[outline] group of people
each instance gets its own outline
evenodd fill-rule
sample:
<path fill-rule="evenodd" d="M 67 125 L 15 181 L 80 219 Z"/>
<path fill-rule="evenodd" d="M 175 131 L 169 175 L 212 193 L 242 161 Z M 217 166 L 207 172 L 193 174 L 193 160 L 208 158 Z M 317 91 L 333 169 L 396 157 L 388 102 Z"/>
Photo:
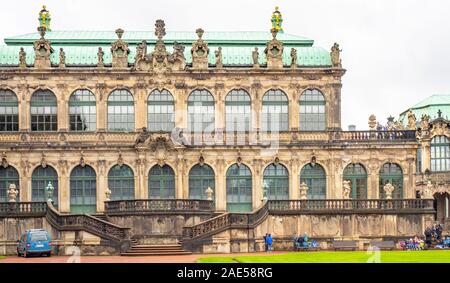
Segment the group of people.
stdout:
<path fill-rule="evenodd" d="M 315 240 L 309 241 L 309 237 L 308 236 L 305 232 L 303 236 L 297 235 L 299 236 L 295 235 L 293 236 L 293 240 L 294 250 L 296 250 L 300 248 L 315 248 L 318 246 L 316 241 Z"/>
<path fill-rule="evenodd" d="M 443 228 L 441 224 L 435 224 L 426 228 L 424 232 L 424 239 L 417 236 L 408 240 L 399 243 L 401 247 L 406 250 L 420 250 L 429 249 L 435 242 L 435 248 L 445 248 L 450 247 L 450 238 L 448 237 L 442 239 Z"/>
<path fill-rule="evenodd" d="M 273 251 L 273 239 L 271 234 L 267 233 L 266 234 L 263 238 L 264 238 L 265 247 L 265 251 L 267 252 L 269 251 Z"/>
<path fill-rule="evenodd" d="M 428 227 L 426 228 L 424 233 L 425 237 L 425 243 L 429 249 L 434 239 L 438 245 L 441 244 L 442 244 L 442 236 L 443 228 L 441 224 L 435 224 L 431 227 Z"/>
<path fill-rule="evenodd" d="M 425 241 L 417 236 L 413 237 L 415 238 L 410 238 L 409 240 L 403 241 L 400 242 L 400 247 L 404 250 L 421 250 L 425 249 Z"/>

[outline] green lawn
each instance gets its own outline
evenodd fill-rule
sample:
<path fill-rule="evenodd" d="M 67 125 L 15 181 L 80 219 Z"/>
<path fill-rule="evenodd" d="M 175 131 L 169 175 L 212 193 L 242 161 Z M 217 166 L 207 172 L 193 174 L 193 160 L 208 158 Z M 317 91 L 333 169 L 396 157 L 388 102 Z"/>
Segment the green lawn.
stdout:
<path fill-rule="evenodd" d="M 5 259 L 7 257 L 1 256 L 0 255 L 0 260 Z"/>
<path fill-rule="evenodd" d="M 366 252 L 289 252 L 291 253 L 257 256 L 245 255 L 241 256 L 227 257 L 205 257 L 198 259 L 197 263 L 366 263 L 369 259 L 374 257 L 374 254 L 369 254 Z M 433 250 L 429 251 L 382 251 L 379 257 L 382 263 L 450 263 L 450 250 Z"/>

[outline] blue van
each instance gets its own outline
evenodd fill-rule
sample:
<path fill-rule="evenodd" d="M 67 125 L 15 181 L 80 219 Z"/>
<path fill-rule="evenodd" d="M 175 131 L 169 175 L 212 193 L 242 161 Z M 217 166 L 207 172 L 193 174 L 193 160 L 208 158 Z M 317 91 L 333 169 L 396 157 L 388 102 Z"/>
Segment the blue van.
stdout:
<path fill-rule="evenodd" d="M 32 254 L 35 255 L 46 255 L 49 257 L 51 256 L 52 248 L 51 238 L 49 234 L 46 230 L 42 229 L 34 229 L 30 230 L 27 230 L 21 237 L 17 244 L 17 252 L 18 256 L 22 256 L 27 257 Z"/>

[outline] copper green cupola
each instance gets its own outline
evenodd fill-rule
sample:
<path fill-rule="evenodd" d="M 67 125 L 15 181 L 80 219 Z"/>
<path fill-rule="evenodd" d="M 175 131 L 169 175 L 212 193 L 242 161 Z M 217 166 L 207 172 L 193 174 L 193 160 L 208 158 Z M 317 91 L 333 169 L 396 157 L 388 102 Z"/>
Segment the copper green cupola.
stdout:
<path fill-rule="evenodd" d="M 282 20 L 282 15 L 279 11 L 279 8 L 277 7 L 275 7 L 275 11 L 273 12 L 271 21 L 272 23 L 272 29 L 276 29 L 278 33 L 283 33 L 282 25 L 283 19 Z"/>
<path fill-rule="evenodd" d="M 42 8 L 42 9 L 39 14 L 39 23 L 40 27 L 45 27 L 46 31 L 51 31 L 50 25 L 51 21 L 51 16 L 49 11 L 47 10 L 45 4 Z"/>

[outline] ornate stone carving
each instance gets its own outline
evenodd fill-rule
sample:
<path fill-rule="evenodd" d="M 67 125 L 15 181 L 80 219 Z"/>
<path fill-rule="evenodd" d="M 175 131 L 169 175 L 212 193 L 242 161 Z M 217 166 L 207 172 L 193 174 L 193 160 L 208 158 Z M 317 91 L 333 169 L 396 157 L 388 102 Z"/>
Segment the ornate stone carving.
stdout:
<path fill-rule="evenodd" d="M 211 188 L 212 187 L 208 187 L 205 191 L 206 197 L 207 195 L 207 200 L 211 201 L 213 200 L 213 196 L 214 192 Z"/>
<path fill-rule="evenodd" d="M 98 58 L 97 67 L 102 68 L 104 67 L 104 52 L 101 46 L 100 48 L 99 46 L 97 56 Z"/>
<path fill-rule="evenodd" d="M 204 31 L 204 30 L 200 28 L 196 30 L 196 31 L 198 38 L 198 40 L 192 44 L 191 52 L 192 56 L 192 65 L 193 69 L 198 70 L 207 70 L 208 68 L 208 58 L 209 50 L 208 45 L 202 38 Z"/>
<path fill-rule="evenodd" d="M 105 201 L 111 201 L 112 191 L 107 187 L 105 191 Z"/>
<path fill-rule="evenodd" d="M 302 182 L 300 186 L 300 198 L 301 200 L 305 200 L 308 199 L 307 195 L 309 188 L 306 183 Z"/>
<path fill-rule="evenodd" d="M 169 61 L 172 65 L 172 70 L 184 70 L 186 66 L 186 60 L 184 55 L 185 47 L 177 42 L 174 42 L 173 50 L 173 54 L 169 57 Z"/>
<path fill-rule="evenodd" d="M 7 157 L 6 152 L 3 152 L 2 155 L 1 164 L 3 168 L 7 168 L 9 165 L 8 160 L 7 162 Z"/>
<path fill-rule="evenodd" d="M 434 187 L 431 181 L 432 180 L 428 180 L 428 181 L 426 185 L 421 193 L 421 198 L 424 199 L 433 199 L 433 195 Z"/>
<path fill-rule="evenodd" d="M 46 156 L 44 152 L 43 151 L 41 155 L 41 159 L 40 163 L 43 168 L 46 168 L 47 167 L 47 163 Z"/>
<path fill-rule="evenodd" d="M 216 68 L 223 68 L 223 66 L 222 59 L 223 61 L 222 54 L 222 49 L 221 47 L 217 47 L 219 48 L 215 51 L 215 55 L 216 63 L 215 61 Z"/>
<path fill-rule="evenodd" d="M 54 51 L 49 41 L 45 39 L 46 28 L 42 26 L 38 28 L 41 38 L 38 40 L 34 42 L 35 59 L 34 63 L 34 67 L 38 69 L 46 69 L 51 68 L 51 65 L 50 56 Z"/>
<path fill-rule="evenodd" d="M 61 68 L 65 68 L 66 66 L 66 56 L 64 51 L 63 48 L 60 48 L 59 59 L 59 67 Z"/>
<path fill-rule="evenodd" d="M 434 136 L 439 136 L 441 135 L 450 136 L 449 125 L 443 121 L 444 120 L 437 118 L 440 120 L 438 120 L 432 124 L 431 135 Z"/>
<path fill-rule="evenodd" d="M 424 114 L 423 116 L 422 114 L 421 121 L 421 130 L 424 131 L 428 131 L 429 129 L 429 124 L 430 116 L 426 114 Z"/>
<path fill-rule="evenodd" d="M 13 203 L 15 203 L 19 192 L 17 189 L 15 184 L 10 184 L 7 192 L 8 198 L 8 202 Z"/>
<path fill-rule="evenodd" d="M 201 154 L 199 158 L 198 162 L 200 166 L 204 166 L 205 162 L 205 160 L 202 153 Z"/>
<path fill-rule="evenodd" d="M 351 181 L 349 180 L 344 180 L 343 183 L 343 199 L 351 199 Z"/>
<path fill-rule="evenodd" d="M 291 58 L 291 68 L 297 68 L 298 63 L 297 50 L 295 48 L 291 48 L 290 56 Z"/>
<path fill-rule="evenodd" d="M 407 116 L 408 118 L 408 129 L 411 130 L 416 130 L 417 128 L 416 123 L 417 125 L 417 120 L 414 114 L 410 109 Z"/>
<path fill-rule="evenodd" d="M 22 68 L 23 69 L 27 67 L 26 58 L 26 52 L 25 52 L 23 47 L 21 47 L 19 53 L 19 68 Z"/>
<path fill-rule="evenodd" d="M 395 187 L 390 183 L 386 183 L 388 184 L 384 185 L 383 189 L 385 193 L 385 198 L 388 199 L 392 199 L 392 194 L 395 189 Z"/>
<path fill-rule="evenodd" d="M 252 50 L 252 54 L 253 66 L 254 68 L 258 68 L 260 67 L 259 62 L 259 54 L 258 49 L 256 46 L 253 52 Z"/>
<path fill-rule="evenodd" d="M 369 126 L 369 130 L 374 131 L 376 130 L 377 124 L 376 116 L 373 114 L 371 115 L 370 115 L 368 124 Z"/>
<path fill-rule="evenodd" d="M 273 39 L 267 43 L 267 46 L 264 52 L 266 56 L 267 64 L 267 68 L 272 69 L 281 69 L 284 67 L 283 66 L 282 58 L 284 46 L 283 48 L 283 43 L 277 40 L 276 37 L 278 32 L 279 31 L 275 29 L 271 29 L 271 34 L 272 32 Z"/>
<path fill-rule="evenodd" d="M 80 159 L 79 164 L 81 167 L 85 167 L 86 163 L 85 162 L 84 153 L 82 150 L 80 153 Z"/>
<path fill-rule="evenodd" d="M 339 68 L 343 67 L 342 66 L 342 62 L 340 58 L 340 52 L 343 51 L 339 49 L 339 44 L 335 43 L 334 43 L 333 47 L 332 45 L 330 56 L 331 56 L 332 67 Z"/>
<path fill-rule="evenodd" d="M 123 40 L 122 37 L 124 33 L 124 30 L 119 28 L 116 31 L 118 38 L 115 42 L 112 43 L 111 51 L 112 53 L 112 67 L 115 68 L 127 68 L 128 66 L 128 56 L 130 52 L 129 48 L 128 43 Z"/>
<path fill-rule="evenodd" d="M 118 157 L 117 162 L 117 166 L 118 164 L 120 168 L 121 167 L 124 165 L 124 161 L 121 150 L 119 149 Z"/>

